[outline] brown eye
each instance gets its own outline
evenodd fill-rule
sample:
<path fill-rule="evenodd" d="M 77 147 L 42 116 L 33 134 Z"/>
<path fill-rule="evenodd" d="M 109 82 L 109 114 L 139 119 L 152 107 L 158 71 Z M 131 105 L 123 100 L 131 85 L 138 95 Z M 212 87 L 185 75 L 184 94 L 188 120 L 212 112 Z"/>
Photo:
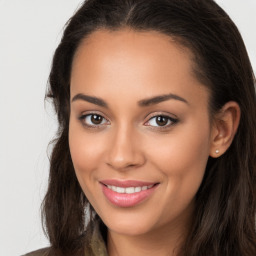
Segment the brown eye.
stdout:
<path fill-rule="evenodd" d="M 89 115 L 84 115 L 80 117 L 80 119 L 85 125 L 90 126 L 99 126 L 107 123 L 107 120 L 105 118 L 98 114 L 87 114 Z"/>
<path fill-rule="evenodd" d="M 92 115 L 91 116 L 91 121 L 92 123 L 97 125 L 101 124 L 101 123 L 103 119 L 103 117 L 99 115 L 94 115 L 96 114 Z"/>
<path fill-rule="evenodd" d="M 155 116 L 151 118 L 150 119 L 147 123 L 146 125 L 156 127 L 169 127 L 169 126 L 178 122 L 178 119 L 175 119 L 171 117 L 163 115 L 157 115 L 159 116 Z"/>
<path fill-rule="evenodd" d="M 160 116 L 156 117 L 156 123 L 160 126 L 165 126 L 168 122 L 169 121 L 168 118 L 167 118 L 163 116 Z"/>

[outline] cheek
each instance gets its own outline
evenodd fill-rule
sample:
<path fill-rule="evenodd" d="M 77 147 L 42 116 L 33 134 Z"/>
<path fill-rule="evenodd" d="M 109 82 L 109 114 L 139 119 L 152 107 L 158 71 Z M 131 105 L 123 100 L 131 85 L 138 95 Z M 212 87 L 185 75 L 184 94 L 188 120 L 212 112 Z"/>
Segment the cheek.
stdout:
<path fill-rule="evenodd" d="M 84 193 L 89 201 L 93 206 L 98 213 L 99 210 L 97 206 L 97 201 L 99 201 L 94 199 L 100 197 L 99 191 L 95 190 L 95 187 L 97 187 L 97 181 L 95 175 L 95 170 L 98 169 L 100 163 L 100 159 L 102 159 L 102 154 L 103 142 L 96 136 L 89 135 L 83 131 L 83 126 L 82 128 L 77 125 L 70 124 L 69 135 L 69 144 L 71 156 L 77 178 L 80 185 Z"/>
<path fill-rule="evenodd" d="M 151 160 L 150 159 L 158 165 L 162 166 L 163 170 L 165 170 L 166 175 L 174 175 L 179 174 L 183 176 L 185 173 L 190 172 L 194 169 L 201 169 L 205 165 L 209 155 L 210 143 L 209 128 L 206 124 L 203 128 L 195 125 L 188 125 L 178 129 L 174 130 L 174 132 L 169 134 L 164 135 L 161 137 L 157 136 L 156 138 L 152 137 L 153 139 L 148 143 L 145 141 L 148 156 L 147 159 Z"/>
<path fill-rule="evenodd" d="M 153 146 L 157 142 L 152 142 L 152 145 L 148 145 L 148 158 L 151 162 L 162 174 L 165 185 L 166 191 L 163 202 L 170 202 L 170 207 L 166 207 L 167 211 L 174 211 L 173 206 L 179 211 L 180 211 L 190 204 L 198 190 L 203 178 L 209 154 L 209 131 L 208 126 L 199 128 L 191 126 L 180 130 L 161 139 L 158 138 L 158 147 Z"/>
<path fill-rule="evenodd" d="M 69 132 L 69 144 L 71 156 L 75 171 L 80 184 L 84 188 L 83 183 L 87 183 L 87 187 L 93 179 L 92 173 L 93 175 L 93 171 L 97 168 L 102 158 L 103 150 L 103 145 L 104 141 L 102 140 L 101 136 L 94 136 L 84 132 L 83 129 L 84 129 L 81 125 L 74 123 L 70 123 Z"/>

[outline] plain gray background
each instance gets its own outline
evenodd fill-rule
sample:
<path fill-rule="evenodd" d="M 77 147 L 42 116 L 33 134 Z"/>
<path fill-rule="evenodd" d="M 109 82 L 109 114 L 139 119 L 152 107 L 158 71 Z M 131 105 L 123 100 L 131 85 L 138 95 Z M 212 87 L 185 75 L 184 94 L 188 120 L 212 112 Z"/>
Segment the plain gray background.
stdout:
<path fill-rule="evenodd" d="M 65 23 L 78 7 L 82 0 L 0 0 L 0 86 L 1 90 L 0 97 L 0 255 L 6 256 L 19 255 L 35 249 L 47 246 L 48 242 L 43 233 L 41 228 L 39 208 L 46 190 L 48 171 L 47 145 L 54 136 L 56 129 L 56 119 L 49 104 L 44 104 L 44 96 L 53 53 L 60 39 Z M 237 25 L 245 41 L 254 69 L 256 71 L 256 17 L 256 0 L 219 0 L 218 2 L 228 13 Z"/>

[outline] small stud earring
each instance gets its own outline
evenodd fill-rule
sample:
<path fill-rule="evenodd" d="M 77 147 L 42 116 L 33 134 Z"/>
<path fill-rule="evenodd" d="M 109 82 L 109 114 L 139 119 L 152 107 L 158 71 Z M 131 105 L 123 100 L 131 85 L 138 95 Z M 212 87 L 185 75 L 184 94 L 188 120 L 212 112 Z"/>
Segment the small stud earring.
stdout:
<path fill-rule="evenodd" d="M 217 148 L 215 152 L 216 154 L 220 154 L 218 153 L 220 152 Z"/>

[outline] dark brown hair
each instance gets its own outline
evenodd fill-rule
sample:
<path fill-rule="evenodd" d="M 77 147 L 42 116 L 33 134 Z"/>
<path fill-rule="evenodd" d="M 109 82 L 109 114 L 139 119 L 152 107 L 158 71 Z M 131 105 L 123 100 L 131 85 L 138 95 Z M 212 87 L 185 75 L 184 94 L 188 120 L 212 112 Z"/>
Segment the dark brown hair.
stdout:
<path fill-rule="evenodd" d="M 196 196 L 196 210 L 192 228 L 180 252 L 184 256 L 251 256 L 256 255 L 256 235 L 255 231 L 256 195 L 256 101 L 253 71 L 242 39 L 236 26 L 225 12 L 212 0 L 87 0 L 69 21 L 66 26 L 62 39 L 55 53 L 49 78 L 49 87 L 47 97 L 52 99 L 58 117 L 59 127 L 50 160 L 50 173 L 48 190 L 43 203 L 42 212 L 45 228 L 51 244 L 52 251 L 61 255 L 71 253 L 81 255 L 90 235 L 86 235 L 85 214 L 85 207 L 89 206 L 90 217 L 94 213 L 77 180 L 69 151 L 68 138 L 70 107 L 70 76 L 73 57 L 82 40 L 98 29 L 119 30 L 127 27 L 136 31 L 157 31 L 172 37 L 193 53 L 195 66 L 194 71 L 197 77 L 210 91 L 209 114 L 211 118 L 227 101 L 235 101 L 239 104 L 241 111 L 241 118 L 239 127 L 235 137 L 230 147 L 225 154 L 215 159 L 209 157 L 203 181 Z"/>

